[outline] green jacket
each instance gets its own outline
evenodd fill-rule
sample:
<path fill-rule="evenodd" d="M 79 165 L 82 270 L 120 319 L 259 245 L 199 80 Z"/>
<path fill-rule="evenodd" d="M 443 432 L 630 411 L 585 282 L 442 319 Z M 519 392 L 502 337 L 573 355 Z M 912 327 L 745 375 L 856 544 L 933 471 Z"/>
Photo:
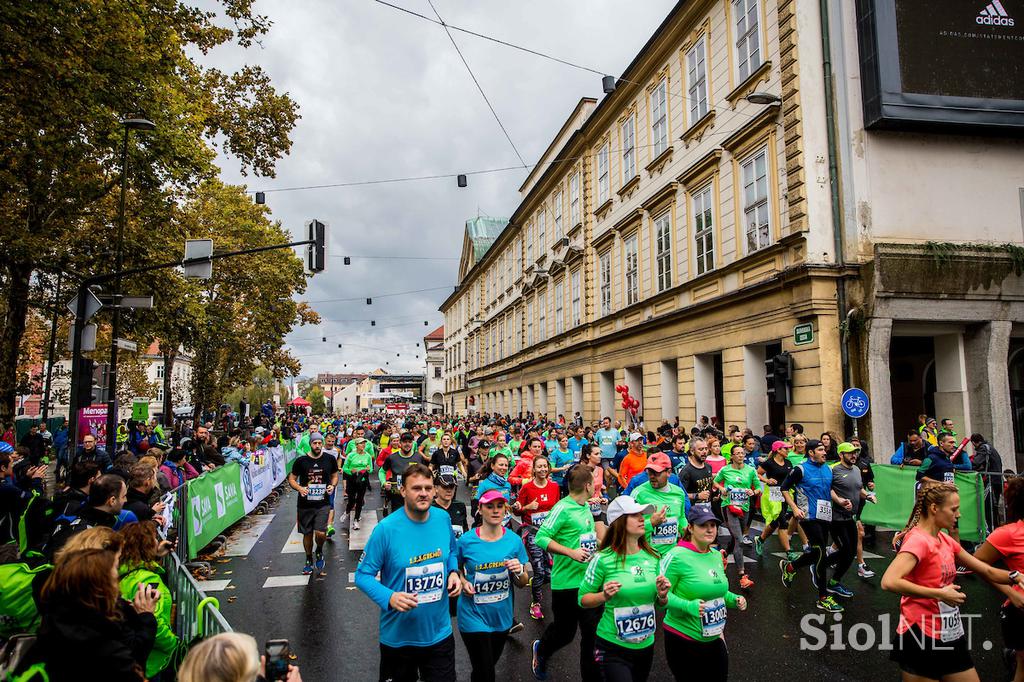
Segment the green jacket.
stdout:
<path fill-rule="evenodd" d="M 146 677 L 153 677 L 167 666 L 179 645 L 179 640 L 173 631 L 171 622 L 173 605 L 170 592 L 164 581 L 164 570 L 155 564 L 147 567 L 132 567 L 123 565 L 119 567 L 121 595 L 128 601 L 133 600 L 140 583 L 158 583 L 160 596 L 154 613 L 157 623 L 156 638 L 146 663 Z M 179 614 L 179 617 L 189 617 L 189 614 Z"/>

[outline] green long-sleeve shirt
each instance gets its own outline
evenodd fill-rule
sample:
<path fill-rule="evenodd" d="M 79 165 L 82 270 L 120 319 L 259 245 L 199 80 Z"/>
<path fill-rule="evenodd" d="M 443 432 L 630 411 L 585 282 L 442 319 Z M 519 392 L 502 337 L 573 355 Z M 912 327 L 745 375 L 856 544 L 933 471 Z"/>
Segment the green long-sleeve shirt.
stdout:
<path fill-rule="evenodd" d="M 349 454 L 345 460 L 342 470 L 343 474 L 349 475 L 358 471 L 366 471 L 372 474 L 373 464 L 373 458 L 369 452 L 364 451 L 363 453 L 353 452 Z"/>
<path fill-rule="evenodd" d="M 541 526 L 535 538 L 536 545 L 546 551 L 552 540 L 570 549 L 585 548 L 592 554 L 597 551 L 597 539 L 593 517 L 588 503 L 580 504 L 570 497 L 565 497 L 555 504 Z M 551 576 L 551 589 L 578 589 L 586 569 L 586 563 L 582 563 L 561 554 L 554 554 Z"/>
<path fill-rule="evenodd" d="M 706 642 L 719 638 L 724 630 L 727 608 L 737 607 L 737 595 L 730 592 L 720 553 L 716 551 L 699 552 L 693 544 L 685 543 L 671 549 L 661 560 L 660 571 L 671 583 L 664 625 L 697 641 Z M 705 605 L 703 618 L 699 612 L 699 604 L 703 601 Z"/>
<path fill-rule="evenodd" d="M 119 570 L 120 576 L 120 586 L 122 597 L 129 601 L 134 600 L 139 583 L 159 583 L 158 589 L 160 596 L 157 602 L 154 614 L 157 624 L 155 641 L 146 662 L 146 677 L 153 677 L 167 666 L 177 648 L 179 640 L 171 628 L 172 612 L 173 606 L 171 594 L 165 583 L 163 570 L 157 567 L 133 567 L 121 566 Z"/>

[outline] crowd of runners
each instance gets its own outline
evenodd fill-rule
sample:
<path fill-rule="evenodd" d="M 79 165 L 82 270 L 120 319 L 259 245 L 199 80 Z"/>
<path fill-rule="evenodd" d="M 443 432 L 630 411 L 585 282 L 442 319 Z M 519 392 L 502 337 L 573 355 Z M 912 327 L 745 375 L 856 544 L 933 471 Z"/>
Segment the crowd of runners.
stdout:
<path fill-rule="evenodd" d="M 372 480 L 377 479 L 385 516 L 373 529 L 356 572 L 356 586 L 380 607 L 380 680 L 455 680 L 455 628 L 470 657 L 472 680 L 492 680 L 507 639 L 523 629 L 512 609 L 518 588 L 529 602 L 529 617 L 547 623 L 542 636 L 532 643 L 532 672 L 538 680 L 548 679 L 548 663 L 579 636 L 581 680 L 647 680 L 655 656 L 662 655 L 676 679 L 726 680 L 730 674 L 725 632 L 730 610 L 745 611 L 755 583 L 745 570 L 747 546 L 759 560 L 774 534 L 786 556 L 779 563 L 778 578 L 786 587 L 808 592 L 806 608 L 836 614 L 857 594 L 849 574 L 868 581 L 876 574 L 863 558 L 863 538 L 875 532 L 859 520 L 865 505 L 877 502 L 871 458 L 858 438 L 808 437 L 797 423 L 777 435 L 733 427 L 724 432 L 706 419 L 690 428 L 664 423 L 654 431 L 604 420 L 590 427 L 575 420 L 480 415 L 467 419 L 375 416 L 299 419 L 292 427 L 302 455 L 294 461 L 289 483 L 298 493 L 298 528 L 307 549 L 303 572 L 325 571 L 322 548 L 339 526 L 357 530 Z M 1006 594 L 1001 614 L 1006 646 L 1020 658 L 1024 647 L 1024 577 L 1024 479 L 984 474 L 986 491 L 998 486 L 1006 521 L 970 554 L 958 541 L 959 497 L 953 474 L 992 448 L 979 436 L 973 457 L 951 432 L 920 435 L 930 439 L 917 465 L 916 505 L 905 529 L 895 535 L 897 557 L 884 571 L 880 586 L 902 596 L 893 657 L 906 680 L 978 680 L 958 610 L 965 598 L 956 580 L 971 571 Z M 653 650 L 658 623 L 663 630 L 664 652 Z M 1016 682 L 1024 681 L 1024 665 L 1017 665 Z"/>

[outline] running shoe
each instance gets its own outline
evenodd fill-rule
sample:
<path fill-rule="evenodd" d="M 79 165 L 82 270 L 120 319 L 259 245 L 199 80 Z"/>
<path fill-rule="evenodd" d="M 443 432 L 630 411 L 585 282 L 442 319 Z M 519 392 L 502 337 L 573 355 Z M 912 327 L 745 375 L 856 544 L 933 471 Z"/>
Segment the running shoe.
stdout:
<path fill-rule="evenodd" d="M 325 560 L 323 555 L 321 552 L 317 552 L 315 560 L 315 567 L 318 572 L 323 573 L 325 568 Z"/>
<path fill-rule="evenodd" d="M 765 544 L 760 535 L 754 537 L 754 544 L 755 552 L 758 557 L 762 557 L 764 550 L 764 544 Z"/>
<path fill-rule="evenodd" d="M 531 665 L 532 672 L 536 680 L 547 680 L 547 669 L 546 662 L 539 653 L 540 639 L 533 641 L 532 648 L 533 655 Z"/>
<path fill-rule="evenodd" d="M 782 574 L 782 580 L 784 587 L 790 588 L 796 576 L 796 572 L 791 563 L 781 559 L 779 564 Z"/>
<path fill-rule="evenodd" d="M 740 578 L 739 585 L 741 589 L 748 590 L 754 586 L 754 582 L 748 575 L 744 574 Z"/>
<path fill-rule="evenodd" d="M 720 551 L 722 558 L 723 566 L 724 570 L 728 568 L 728 554 L 725 549 L 721 549 Z"/>
<path fill-rule="evenodd" d="M 311 559 L 310 561 L 308 558 L 302 571 L 303 575 L 308 575 L 312 574 L 313 570 L 313 565 Z"/>
<path fill-rule="evenodd" d="M 516 620 L 511 627 L 508 632 L 509 635 L 515 634 L 523 630 L 525 627 L 523 623 Z"/>
<path fill-rule="evenodd" d="M 360 528 L 359 520 L 355 519 L 353 519 L 351 523 L 351 529 L 354 530 L 359 530 Z"/>
<path fill-rule="evenodd" d="M 844 598 L 849 599 L 853 597 L 854 593 L 839 582 L 834 580 L 830 580 L 827 589 L 828 593 Z"/>
<path fill-rule="evenodd" d="M 865 579 L 871 578 L 875 576 L 875 572 L 868 567 L 866 563 L 860 563 L 858 566 L 858 576 Z"/>
<path fill-rule="evenodd" d="M 531 603 L 529 611 L 531 617 L 535 620 L 544 620 L 544 615 L 540 603 Z"/>
<path fill-rule="evenodd" d="M 349 515 L 347 512 L 342 514 L 340 518 L 338 520 L 338 525 L 341 526 L 345 525 L 349 520 Z"/>
<path fill-rule="evenodd" d="M 803 553 L 808 553 L 812 550 L 809 544 L 804 544 L 802 549 Z"/>
<path fill-rule="evenodd" d="M 328 538 L 332 538 L 336 533 L 335 527 L 332 525 L 328 525 L 326 535 Z"/>
<path fill-rule="evenodd" d="M 802 554 L 802 552 L 794 550 L 790 550 L 786 552 L 787 561 L 791 562 L 796 561 Z"/>
<path fill-rule="evenodd" d="M 843 606 L 837 602 L 831 596 L 827 596 L 824 598 L 817 600 L 816 607 L 821 610 L 833 613 L 839 613 L 844 611 Z"/>
<path fill-rule="evenodd" d="M 749 536 L 750 535 L 743 535 L 741 538 L 741 544 L 747 546 L 749 546 L 753 544 L 753 542 Z"/>

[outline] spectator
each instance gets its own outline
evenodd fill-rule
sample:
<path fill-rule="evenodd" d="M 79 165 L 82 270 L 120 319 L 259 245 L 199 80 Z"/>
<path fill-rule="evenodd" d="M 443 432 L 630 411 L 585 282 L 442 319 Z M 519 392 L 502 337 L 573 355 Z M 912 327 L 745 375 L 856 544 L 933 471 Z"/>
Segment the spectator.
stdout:
<path fill-rule="evenodd" d="M 149 520 L 127 526 L 119 532 L 122 546 L 119 569 L 121 595 L 125 600 L 133 598 L 140 589 L 155 588 L 158 594 L 155 607 L 156 629 L 153 647 L 146 660 L 145 669 L 146 677 L 151 680 L 164 678 L 161 674 L 172 660 L 179 646 L 179 640 L 172 630 L 172 597 L 164 579 L 164 571 L 159 563 L 160 558 L 169 552 L 169 543 L 158 543 L 157 526 Z"/>
<path fill-rule="evenodd" d="M 919 432 L 915 430 L 910 430 L 907 435 L 907 441 L 904 447 L 903 466 L 920 466 L 927 456 L 928 444 L 921 436 Z"/>
<path fill-rule="evenodd" d="M 982 480 L 984 491 L 986 521 L 990 532 L 998 525 L 997 511 L 1000 507 L 1000 501 L 1003 489 L 1002 463 L 1001 456 L 995 448 L 979 433 L 975 433 L 970 436 L 975 453 L 971 463 L 974 471 L 978 472 Z"/>
<path fill-rule="evenodd" d="M 78 461 L 71 469 L 68 480 L 68 487 L 56 494 L 51 505 L 53 519 L 70 515 L 77 515 L 79 509 L 86 504 L 92 483 L 100 476 L 99 465 L 94 461 Z"/>
<path fill-rule="evenodd" d="M 233 632 L 216 635 L 194 646 L 185 658 L 178 672 L 178 682 L 253 682 L 265 676 L 265 659 L 259 655 L 255 638 L 246 634 Z M 298 666 L 289 665 L 286 682 L 301 682 Z"/>
<path fill-rule="evenodd" d="M 88 434 L 83 437 L 83 444 L 77 448 L 76 452 L 75 461 L 95 461 L 99 466 L 100 471 L 104 473 L 111 468 L 112 462 L 105 449 L 97 445 L 97 441 L 95 435 Z"/>
<path fill-rule="evenodd" d="M 127 493 L 127 501 L 124 508 L 134 513 L 139 521 L 150 521 L 155 515 L 163 513 L 165 505 L 162 501 L 153 502 L 152 493 L 158 487 L 155 469 L 145 464 L 138 463 L 131 468 L 129 483 L 130 487 Z"/>
<path fill-rule="evenodd" d="M 214 445 L 208 427 L 200 425 L 195 429 L 195 455 L 198 461 L 205 467 L 212 468 L 225 465 L 225 460 Z"/>
<path fill-rule="evenodd" d="M 43 661 L 50 681 L 57 682 L 100 679 L 118 682 L 136 682 L 144 680 L 144 664 L 154 642 L 156 627 L 154 612 L 158 592 L 144 584 L 139 586 L 130 603 L 121 598 L 117 580 L 118 554 L 108 549 L 87 549 L 64 553 L 42 590 L 40 605 L 42 621 L 36 641 L 26 657 L 28 664 Z"/>
<path fill-rule="evenodd" d="M 88 501 L 73 518 L 66 517 L 58 521 L 51 537 L 44 549 L 44 554 L 51 557 L 74 535 L 92 527 L 101 526 L 113 528 L 117 525 L 118 517 L 127 499 L 127 485 L 123 479 L 113 474 L 104 474 L 95 480 L 90 487 Z"/>
<path fill-rule="evenodd" d="M 33 465 L 39 464 L 46 452 L 46 445 L 42 435 L 39 432 L 39 426 L 36 424 L 32 424 L 29 430 L 21 439 L 18 444 L 29 449 L 29 457 Z"/>
<path fill-rule="evenodd" d="M 169 483 L 171 489 L 179 487 L 187 481 L 199 477 L 198 472 L 186 460 L 185 450 L 181 448 L 173 448 L 168 454 L 166 460 L 159 470 L 159 471 L 165 475 Z"/>
<path fill-rule="evenodd" d="M 16 444 L 15 435 L 15 428 L 13 423 L 7 423 L 2 436 L 0 439 L 5 442 L 13 448 Z"/>
<path fill-rule="evenodd" d="M 137 464 L 138 458 L 130 452 L 122 452 L 117 455 L 111 468 L 107 473 L 115 474 L 128 481 L 132 467 Z"/>
<path fill-rule="evenodd" d="M 42 480 L 46 472 L 45 465 L 27 468 L 26 475 L 13 484 L 11 480 L 13 467 L 11 454 L 7 453 L 0 453 L 0 544 L 18 541 L 18 527 L 21 516 L 34 495 L 43 491 L 43 485 Z"/>

